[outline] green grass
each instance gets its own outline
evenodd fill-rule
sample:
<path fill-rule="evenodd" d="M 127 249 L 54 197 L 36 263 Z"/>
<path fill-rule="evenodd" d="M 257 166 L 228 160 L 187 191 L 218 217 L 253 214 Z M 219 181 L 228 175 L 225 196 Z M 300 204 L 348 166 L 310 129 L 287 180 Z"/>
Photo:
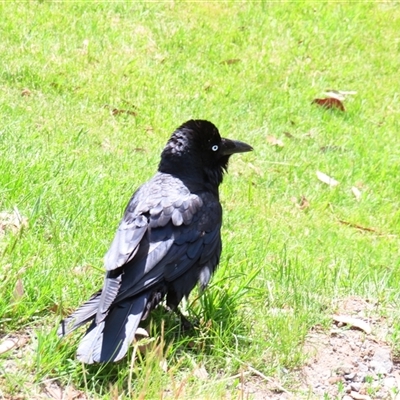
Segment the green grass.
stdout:
<path fill-rule="evenodd" d="M 291 372 L 305 363 L 301 345 L 307 332 L 315 325 L 327 326 L 337 299 L 354 294 L 380 302 L 378 312 L 394 321 L 389 340 L 399 352 L 400 254 L 399 107 L 400 6 L 396 1 L 342 4 L 309 2 L 299 3 L 184 2 L 156 3 L 107 2 L 102 3 L 33 1 L 0 3 L 0 92 L 0 212 L 12 213 L 15 208 L 28 220 L 23 230 L 7 229 L 0 239 L 0 335 L 29 332 L 29 345 L 20 358 L 0 354 L 0 395 L 35 397 L 44 381 L 57 380 L 62 386 L 71 385 L 92 398 L 161 398 L 215 398 L 237 394 L 238 375 L 250 366 L 269 376 L 277 377 L 285 388 L 292 389 Z M 191 335 L 180 335 L 177 321 L 157 311 L 150 325 L 154 339 L 146 353 L 132 367 L 131 356 L 120 365 L 84 367 L 73 358 L 80 332 L 60 342 L 54 332 L 62 316 L 88 298 L 103 282 L 102 260 L 132 191 L 155 172 L 162 148 L 172 131 L 188 118 L 209 119 L 218 126 L 222 135 L 252 143 L 255 152 L 233 157 L 221 191 L 224 213 L 223 238 L 224 248 L 220 267 L 205 295 L 192 294 L 187 312 L 199 321 L 199 329 Z M 345 101 L 346 112 L 325 110 L 310 103 L 327 89 L 358 91 Z M 317 169 L 341 182 L 333 189 L 316 179 Z M 311 205 L 303 210 L 296 207 L 291 198 L 305 196 Z M 284 148 L 276 148 L 266 141 L 268 134 L 284 140 Z M 197 379 L 195 371 L 204 365 L 209 379 Z M 363 192 L 358 202 L 350 190 L 355 185 Z M 376 230 L 363 232 L 338 220 Z M 23 284 L 23 295 L 14 294 L 17 281 Z M 111 113 L 113 108 L 137 113 Z M 31 95 L 20 95 L 25 88 Z"/>

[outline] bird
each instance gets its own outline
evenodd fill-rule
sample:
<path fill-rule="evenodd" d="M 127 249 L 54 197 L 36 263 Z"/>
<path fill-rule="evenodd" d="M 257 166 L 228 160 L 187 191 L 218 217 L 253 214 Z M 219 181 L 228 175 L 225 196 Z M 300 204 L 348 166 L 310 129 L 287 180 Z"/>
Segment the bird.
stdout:
<path fill-rule="evenodd" d="M 105 274 L 103 288 L 95 293 L 73 313 L 61 321 L 57 333 L 61 337 L 90 322 L 89 326 L 77 349 L 77 359 L 86 364 L 116 362 L 125 357 L 141 321 L 147 318 L 152 310 L 165 299 L 167 307 L 181 315 L 178 308 L 179 303 L 198 285 L 201 290 L 205 289 L 218 265 L 222 249 L 221 236 L 222 212 L 219 195 L 219 187 L 227 170 L 230 155 L 252 151 L 252 146 L 241 141 L 222 138 L 216 126 L 207 120 L 193 119 L 184 123 L 175 130 L 162 151 L 158 169 L 154 176 L 135 191 L 128 203 L 114 238 L 104 258 Z"/>

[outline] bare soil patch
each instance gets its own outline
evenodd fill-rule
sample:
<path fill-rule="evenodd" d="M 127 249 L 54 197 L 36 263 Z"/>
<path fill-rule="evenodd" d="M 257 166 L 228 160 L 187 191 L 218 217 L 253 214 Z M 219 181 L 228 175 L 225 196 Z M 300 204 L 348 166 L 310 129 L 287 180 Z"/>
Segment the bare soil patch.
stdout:
<path fill-rule="evenodd" d="M 338 303 L 336 312 L 332 319 L 332 326 L 328 332 L 321 329 L 316 329 L 308 334 L 304 347 L 304 351 L 309 357 L 308 363 L 296 374 L 297 386 L 285 392 L 270 383 L 251 380 L 243 385 L 242 390 L 245 398 L 258 400 L 271 399 L 291 400 L 296 399 L 332 399 L 353 400 L 395 399 L 400 400 L 400 366 L 397 360 L 393 360 L 391 349 L 385 339 L 389 328 L 389 321 L 377 315 L 376 305 L 358 297 L 349 297 Z M 335 321 L 341 319 L 353 321 L 354 325 L 345 324 Z"/>

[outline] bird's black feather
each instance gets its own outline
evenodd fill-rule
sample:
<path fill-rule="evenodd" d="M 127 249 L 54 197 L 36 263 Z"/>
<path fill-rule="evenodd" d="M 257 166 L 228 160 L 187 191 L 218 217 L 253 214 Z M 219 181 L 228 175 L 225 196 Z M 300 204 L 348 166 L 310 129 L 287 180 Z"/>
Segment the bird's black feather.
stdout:
<path fill-rule="evenodd" d="M 105 257 L 106 274 L 103 288 L 61 323 L 58 333 L 61 337 L 87 322 L 92 321 L 78 348 L 78 359 L 87 363 L 117 361 L 124 357 L 141 321 L 165 296 L 169 307 L 176 309 L 183 297 L 188 296 L 197 283 L 204 289 L 218 264 L 222 247 L 220 233 L 222 218 L 222 210 L 219 200 L 219 188 L 231 154 L 253 150 L 250 146 L 244 143 L 221 138 L 217 129 L 212 123 L 202 120 L 191 120 L 179 127 L 172 135 L 162 153 L 158 171 L 153 178 L 141 186 L 134 194 L 130 200 L 114 239 Z"/>

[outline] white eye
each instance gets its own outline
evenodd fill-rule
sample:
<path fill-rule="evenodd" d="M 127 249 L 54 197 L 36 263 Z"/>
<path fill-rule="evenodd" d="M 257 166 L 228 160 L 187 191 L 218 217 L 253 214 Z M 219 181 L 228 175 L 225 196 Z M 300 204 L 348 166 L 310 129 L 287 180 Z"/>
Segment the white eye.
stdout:
<path fill-rule="evenodd" d="M 214 152 L 218 150 L 219 149 L 218 145 L 213 145 L 211 149 L 213 150 L 211 151 L 215 151 Z"/>

